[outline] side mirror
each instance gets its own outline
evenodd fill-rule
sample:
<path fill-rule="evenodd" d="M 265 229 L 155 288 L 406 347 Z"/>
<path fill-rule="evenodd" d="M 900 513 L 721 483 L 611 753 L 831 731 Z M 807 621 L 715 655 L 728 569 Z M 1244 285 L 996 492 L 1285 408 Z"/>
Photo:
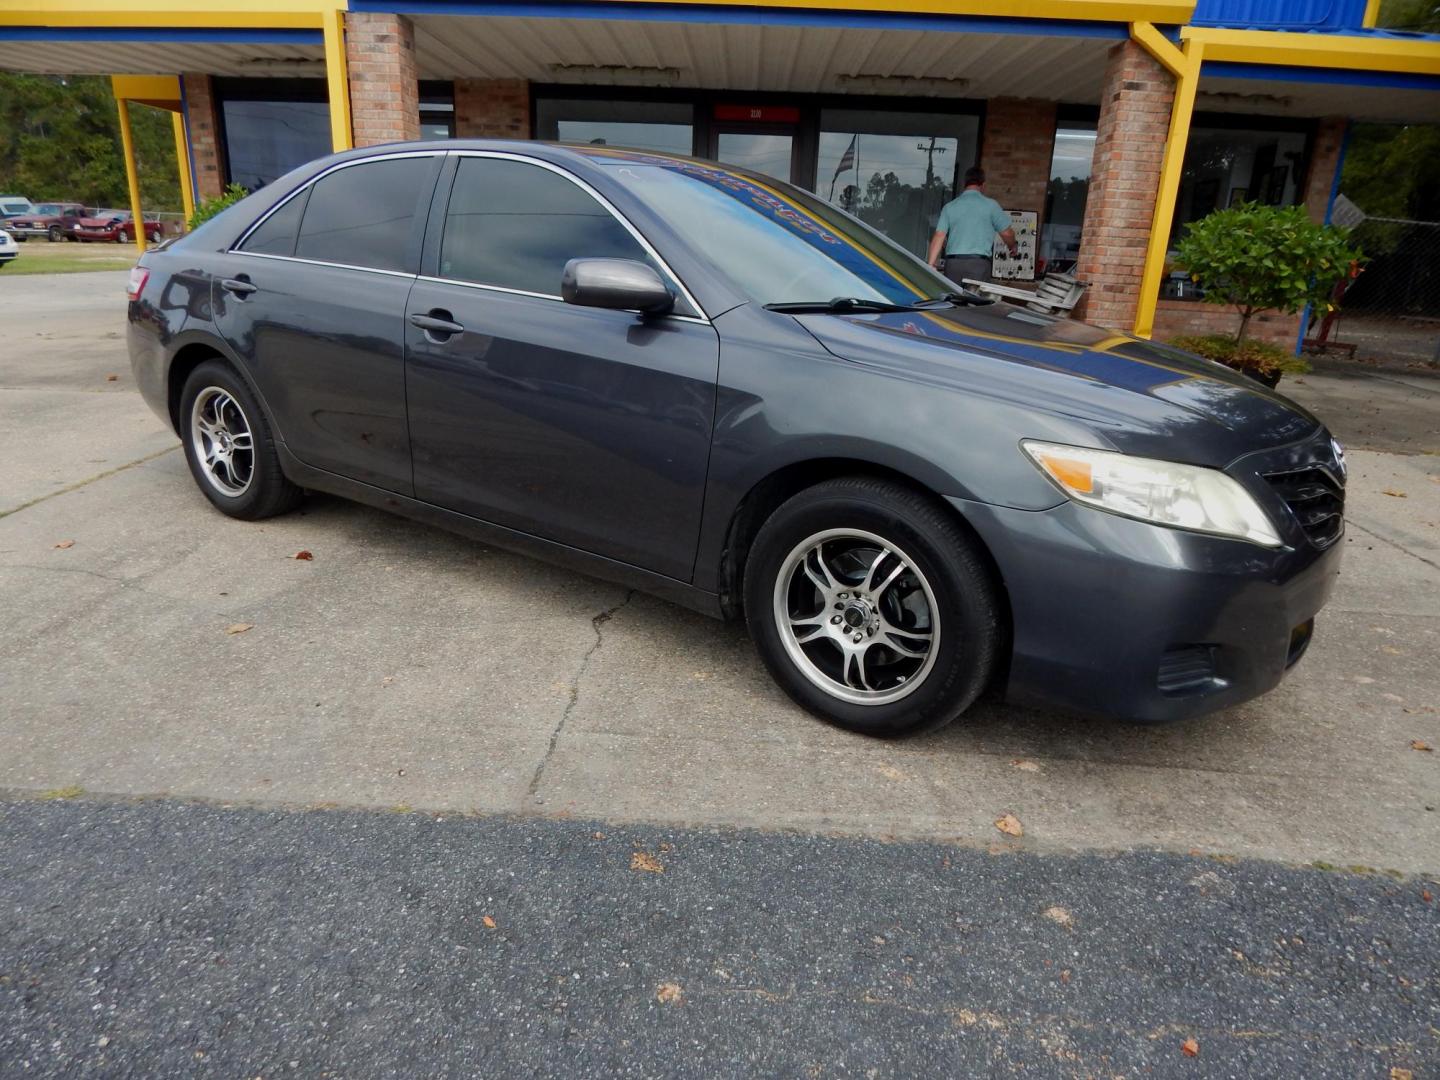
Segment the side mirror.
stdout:
<path fill-rule="evenodd" d="M 607 258 L 571 259 L 566 265 L 562 276 L 561 293 L 565 302 L 582 306 L 639 311 L 645 314 L 662 314 L 671 310 L 676 300 L 652 266 L 639 261 Z"/>

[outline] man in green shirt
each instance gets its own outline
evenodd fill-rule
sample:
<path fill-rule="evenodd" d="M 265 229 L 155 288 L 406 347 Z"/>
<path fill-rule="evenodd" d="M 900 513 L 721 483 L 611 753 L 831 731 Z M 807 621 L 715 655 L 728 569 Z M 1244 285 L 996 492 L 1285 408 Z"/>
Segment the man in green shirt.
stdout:
<path fill-rule="evenodd" d="M 1009 214 L 994 200 L 984 194 L 985 174 L 982 168 L 972 167 L 965 172 L 963 192 L 943 207 L 930 243 L 928 261 L 958 285 L 966 278 L 984 281 L 991 280 L 993 240 L 997 233 L 1013 256 L 1017 250 L 1016 239 Z"/>

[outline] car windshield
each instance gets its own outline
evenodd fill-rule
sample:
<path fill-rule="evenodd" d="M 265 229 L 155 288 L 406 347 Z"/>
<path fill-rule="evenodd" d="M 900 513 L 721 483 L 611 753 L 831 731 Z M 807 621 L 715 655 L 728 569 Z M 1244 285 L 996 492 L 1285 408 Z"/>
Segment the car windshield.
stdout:
<path fill-rule="evenodd" d="M 614 178 L 675 225 L 699 237 L 707 256 L 743 291 L 762 305 L 825 305 L 838 300 L 835 310 L 851 311 L 880 306 L 906 306 L 943 299 L 955 292 L 955 286 L 908 252 L 856 219 L 793 186 L 718 165 L 628 153 L 611 158 L 589 146 L 585 152 L 610 169 Z"/>

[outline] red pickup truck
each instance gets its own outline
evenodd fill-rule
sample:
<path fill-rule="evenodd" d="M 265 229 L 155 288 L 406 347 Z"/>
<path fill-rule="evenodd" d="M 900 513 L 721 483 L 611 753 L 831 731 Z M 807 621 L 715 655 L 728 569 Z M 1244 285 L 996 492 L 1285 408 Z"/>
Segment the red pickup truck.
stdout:
<path fill-rule="evenodd" d="M 32 237 L 46 236 L 52 242 L 65 239 L 71 228 L 86 214 L 86 210 L 80 203 L 38 203 L 30 213 L 8 220 L 7 227 L 17 240 L 24 241 Z"/>

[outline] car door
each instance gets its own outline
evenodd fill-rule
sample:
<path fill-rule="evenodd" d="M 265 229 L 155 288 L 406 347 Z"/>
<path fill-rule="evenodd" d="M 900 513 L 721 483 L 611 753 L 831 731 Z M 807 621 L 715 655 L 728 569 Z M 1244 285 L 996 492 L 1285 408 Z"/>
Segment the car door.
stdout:
<path fill-rule="evenodd" d="M 370 158 L 337 166 L 282 203 L 246 234 L 233 250 L 218 257 L 213 299 L 216 325 L 250 372 L 288 449 L 308 465 L 406 495 L 414 494 L 404 394 L 405 303 L 418 268 L 424 222 L 443 154 L 421 152 Z"/>
<path fill-rule="evenodd" d="M 514 155 L 457 152 L 441 181 L 427 244 L 425 270 L 410 294 L 406 380 L 417 497 L 457 511 L 687 581 L 693 569 L 713 421 L 718 359 L 718 335 L 639 235 L 587 186 L 556 166 Z M 566 304 L 559 295 L 565 262 L 583 256 L 650 260 L 681 296 L 676 312 L 661 318 Z"/>

